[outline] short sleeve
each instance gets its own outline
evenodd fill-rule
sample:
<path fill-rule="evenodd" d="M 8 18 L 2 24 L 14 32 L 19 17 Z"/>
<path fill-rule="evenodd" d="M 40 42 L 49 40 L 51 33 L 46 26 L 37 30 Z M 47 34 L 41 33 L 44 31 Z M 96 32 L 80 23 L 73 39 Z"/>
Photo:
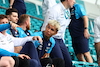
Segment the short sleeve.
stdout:
<path fill-rule="evenodd" d="M 74 5 L 75 9 L 76 18 L 79 18 L 87 15 L 85 10 L 83 6 L 79 4 L 76 4 Z"/>

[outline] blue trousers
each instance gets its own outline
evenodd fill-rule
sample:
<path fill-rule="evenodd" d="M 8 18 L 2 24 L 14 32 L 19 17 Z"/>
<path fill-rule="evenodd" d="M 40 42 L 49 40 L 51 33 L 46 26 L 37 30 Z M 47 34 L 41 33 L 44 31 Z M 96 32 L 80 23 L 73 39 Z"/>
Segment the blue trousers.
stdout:
<path fill-rule="evenodd" d="M 29 56 L 30 56 L 31 60 L 30 58 L 30 67 L 41 67 L 41 65 L 38 55 L 37 51 L 34 45 L 30 40 L 29 42 L 25 42 L 27 43 L 25 44 L 20 52 L 21 53 L 25 54 Z"/>
<path fill-rule="evenodd" d="M 64 59 L 65 63 L 65 67 L 74 67 L 72 65 L 72 61 L 69 53 L 67 48 L 64 43 L 62 39 L 58 39 L 54 38 L 56 43 L 54 47 L 51 52 L 50 56 L 52 57 L 50 58 L 60 58 Z"/>

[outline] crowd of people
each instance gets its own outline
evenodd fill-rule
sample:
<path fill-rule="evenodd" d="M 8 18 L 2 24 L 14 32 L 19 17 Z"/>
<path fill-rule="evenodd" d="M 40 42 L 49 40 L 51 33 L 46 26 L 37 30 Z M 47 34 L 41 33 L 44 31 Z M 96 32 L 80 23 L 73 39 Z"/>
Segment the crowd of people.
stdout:
<path fill-rule="evenodd" d="M 75 3 L 75 0 L 60 0 L 60 2 L 56 4 L 56 0 L 43 0 L 43 4 L 42 9 L 43 7 L 43 12 L 44 22 L 42 28 L 41 26 L 41 31 L 35 32 L 33 33 L 30 29 L 30 16 L 26 14 L 26 8 L 23 0 L 10 0 L 10 6 L 8 10 L 7 8 L 5 15 L 0 14 L 0 67 L 48 67 L 73 67 L 72 60 L 68 50 L 64 42 L 64 37 L 66 28 L 68 27 L 72 40 L 72 46 L 74 49 L 75 54 L 79 62 L 80 61 L 92 63 L 93 63 L 93 60 L 90 53 L 89 44 L 89 39 L 90 35 L 88 29 L 88 17 L 84 8 L 82 5 L 78 4 Z M 100 42 L 99 29 L 99 22 L 100 17 L 99 17 L 95 19 L 94 26 L 94 31 L 95 31 L 94 35 L 95 49 L 96 47 L 98 65 L 100 66 L 100 55 L 99 50 L 100 52 L 100 45 L 99 47 Z M 20 5 L 22 3 L 23 6 L 21 11 L 18 6 L 19 5 L 15 5 L 20 1 Z"/>

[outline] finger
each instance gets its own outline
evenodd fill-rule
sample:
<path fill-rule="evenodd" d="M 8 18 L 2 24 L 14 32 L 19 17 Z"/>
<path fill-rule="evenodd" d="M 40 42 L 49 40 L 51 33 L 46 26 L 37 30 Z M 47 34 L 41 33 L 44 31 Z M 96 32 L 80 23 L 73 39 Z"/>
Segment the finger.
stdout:
<path fill-rule="evenodd" d="M 18 32 L 16 28 L 14 27 L 13 29 L 17 32 Z"/>
<path fill-rule="evenodd" d="M 20 58 L 24 59 L 23 55 L 22 57 L 21 55 Z"/>
<path fill-rule="evenodd" d="M 30 59 L 30 57 L 26 55 L 23 56 L 26 57 L 28 59 Z"/>
<path fill-rule="evenodd" d="M 43 41 L 42 38 L 39 37 L 37 38 L 40 43 L 41 45 Z"/>
<path fill-rule="evenodd" d="M 34 35 L 33 40 L 37 40 L 36 35 L 35 37 Z"/>

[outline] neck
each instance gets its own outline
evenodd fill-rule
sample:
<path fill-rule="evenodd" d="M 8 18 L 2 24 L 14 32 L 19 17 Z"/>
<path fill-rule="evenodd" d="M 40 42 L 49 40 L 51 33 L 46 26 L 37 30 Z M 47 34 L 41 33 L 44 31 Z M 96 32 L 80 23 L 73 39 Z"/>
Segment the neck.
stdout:
<path fill-rule="evenodd" d="M 26 30 L 26 26 L 22 25 L 19 26 L 25 31 Z"/>
<path fill-rule="evenodd" d="M 63 5 L 67 10 L 69 8 L 67 3 L 69 3 L 65 1 L 61 3 L 63 4 Z"/>
<path fill-rule="evenodd" d="M 45 34 L 45 30 L 43 33 L 44 38 L 47 40 L 51 39 L 49 38 L 51 37 L 47 37 Z"/>

